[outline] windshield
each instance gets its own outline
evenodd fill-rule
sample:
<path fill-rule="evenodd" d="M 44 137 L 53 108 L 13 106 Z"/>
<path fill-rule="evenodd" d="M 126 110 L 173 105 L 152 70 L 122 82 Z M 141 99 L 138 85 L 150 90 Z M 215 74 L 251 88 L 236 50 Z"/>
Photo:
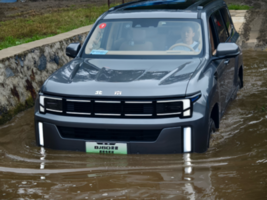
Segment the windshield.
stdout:
<path fill-rule="evenodd" d="M 88 42 L 85 49 L 85 54 L 92 55 L 198 55 L 202 50 L 203 43 L 202 38 L 202 32 L 200 23 L 196 20 L 174 19 L 129 19 L 125 20 L 108 20 L 100 22 L 95 29 Z"/>

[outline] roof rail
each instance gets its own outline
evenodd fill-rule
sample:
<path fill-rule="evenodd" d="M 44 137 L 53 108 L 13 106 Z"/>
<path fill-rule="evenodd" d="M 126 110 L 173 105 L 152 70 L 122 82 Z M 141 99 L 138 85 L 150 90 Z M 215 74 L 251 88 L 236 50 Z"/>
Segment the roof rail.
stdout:
<path fill-rule="evenodd" d="M 134 1 L 122 4 L 111 8 L 100 16 L 99 18 L 102 19 L 108 14 L 113 11 L 123 7 L 129 5 L 140 2 L 144 1 L 148 1 L 146 0 L 137 0 L 139 1 Z"/>
<path fill-rule="evenodd" d="M 198 13 L 197 18 L 200 19 L 201 17 L 201 10 L 203 10 L 203 6 L 197 6 Z"/>
<path fill-rule="evenodd" d="M 216 0 L 189 0 L 192 1 L 192 5 L 190 5 L 186 8 L 183 9 L 189 9 L 198 10 L 196 11 L 201 12 L 201 9 L 199 8 L 205 9 L 203 8 L 207 6 L 211 3 L 215 1 L 218 1 Z M 107 14 L 118 9 L 126 7 L 126 8 L 131 5 L 137 4 L 143 2 L 148 2 L 152 1 L 153 3 L 153 0 L 138 0 L 134 1 L 123 4 L 113 7 L 108 10 Z M 165 1 L 163 0 L 162 0 L 163 2 Z M 224 0 L 220 0 L 222 1 Z"/>
<path fill-rule="evenodd" d="M 204 7 L 206 6 L 216 0 L 205 0 L 200 4 L 198 5 Z"/>
<path fill-rule="evenodd" d="M 196 3 L 187 8 L 190 9 L 195 9 L 199 11 L 199 10 L 203 9 L 211 3 L 215 1 L 218 1 L 216 0 L 198 0 L 200 1 L 196 1 Z"/>
<path fill-rule="evenodd" d="M 113 7 L 108 10 L 110 11 L 114 11 L 115 10 L 123 7 L 126 6 L 137 3 L 147 1 L 149 0 L 136 0 L 138 1 L 134 1 L 126 3 Z"/>

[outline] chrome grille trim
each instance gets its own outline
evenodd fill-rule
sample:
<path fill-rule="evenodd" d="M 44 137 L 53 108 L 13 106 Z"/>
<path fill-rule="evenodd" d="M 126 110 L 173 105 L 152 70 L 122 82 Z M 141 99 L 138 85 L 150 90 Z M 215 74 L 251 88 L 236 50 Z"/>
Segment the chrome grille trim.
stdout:
<path fill-rule="evenodd" d="M 151 114 L 125 114 L 125 116 L 141 116 L 139 117 L 144 116 L 154 116 Z"/>
<path fill-rule="evenodd" d="M 182 113 L 180 112 L 176 112 L 178 113 L 158 113 L 157 116 L 171 115 L 178 115 Z"/>
<path fill-rule="evenodd" d="M 57 98 L 46 96 L 44 96 L 45 99 L 49 99 L 58 100 L 62 100 L 62 98 Z"/>
<path fill-rule="evenodd" d="M 121 103 L 121 101 L 95 101 L 95 103 Z"/>
<path fill-rule="evenodd" d="M 66 99 L 66 101 L 71 102 L 92 102 L 89 100 L 76 100 Z"/>
<path fill-rule="evenodd" d="M 62 113 L 64 111 L 54 110 L 52 109 L 48 109 L 46 108 L 47 111 L 55 112 Z"/>
<path fill-rule="evenodd" d="M 150 101 L 125 101 L 126 104 L 151 104 L 154 102 Z"/>
<path fill-rule="evenodd" d="M 183 102 L 183 100 L 164 100 L 162 101 L 157 101 L 157 103 L 164 103 L 177 102 Z"/>
<path fill-rule="evenodd" d="M 100 113 L 95 113 L 95 115 L 100 116 L 121 116 L 121 114 L 114 114 Z"/>
<path fill-rule="evenodd" d="M 67 114 L 71 114 L 84 115 L 91 115 L 91 113 L 86 113 L 72 112 L 66 112 Z"/>

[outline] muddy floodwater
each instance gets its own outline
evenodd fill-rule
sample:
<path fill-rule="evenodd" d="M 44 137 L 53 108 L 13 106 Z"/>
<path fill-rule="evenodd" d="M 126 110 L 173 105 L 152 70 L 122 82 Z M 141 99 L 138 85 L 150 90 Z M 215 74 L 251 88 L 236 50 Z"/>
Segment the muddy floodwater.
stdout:
<path fill-rule="evenodd" d="M 244 51 L 244 87 L 238 94 L 236 100 L 232 101 L 222 120 L 220 130 L 213 135 L 212 146 L 206 153 L 200 154 L 152 155 L 106 155 L 88 154 L 81 152 L 58 151 L 35 146 L 33 115 L 33 108 L 18 115 L 10 122 L 0 127 L 0 199 L 97 199 L 154 200 L 169 199 L 173 200 L 182 199 L 188 199 L 192 200 L 199 199 L 267 199 L 267 72 L 267 52 Z"/>

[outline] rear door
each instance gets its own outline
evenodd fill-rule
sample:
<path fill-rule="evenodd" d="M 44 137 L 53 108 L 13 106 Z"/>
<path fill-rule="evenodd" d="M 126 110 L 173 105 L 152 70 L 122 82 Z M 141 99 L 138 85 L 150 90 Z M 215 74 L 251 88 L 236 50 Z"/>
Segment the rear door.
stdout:
<path fill-rule="evenodd" d="M 235 58 L 228 58 L 226 59 L 218 60 L 217 65 L 218 63 L 218 66 L 217 71 L 220 78 L 219 77 L 220 93 L 220 101 L 222 112 L 224 112 L 228 102 L 229 102 L 230 98 L 231 98 L 234 87 L 233 83 L 234 79 L 235 69 Z M 220 11 L 219 9 L 218 11 L 214 12 L 211 17 L 212 24 L 214 31 L 216 41 L 216 48 L 220 42 L 221 43 L 229 42 L 231 37 L 229 33 L 228 29 Z"/>
<path fill-rule="evenodd" d="M 227 60 L 229 60 L 228 68 L 230 76 L 226 79 L 227 83 L 228 86 L 230 91 L 229 92 L 226 101 L 227 99 L 227 103 L 230 100 L 233 94 L 235 87 L 235 76 L 237 68 L 236 65 L 236 59 L 237 58 L 233 57 Z M 225 6 L 224 8 L 221 8 L 220 11 L 222 18 L 223 19 L 225 28 L 228 34 L 228 39 L 227 37 L 226 42 L 231 42 L 234 34 L 234 27 L 228 11 Z"/>
<path fill-rule="evenodd" d="M 233 24 L 230 14 L 229 10 L 225 7 L 220 9 L 221 15 L 224 21 L 226 28 L 227 32 L 228 30 L 229 38 L 228 37 L 227 42 L 234 42 L 236 43 L 239 36 L 239 35 L 236 31 Z M 234 77 L 232 81 L 232 85 L 233 89 L 232 94 L 236 88 L 238 75 L 238 61 L 237 57 L 240 57 L 238 56 L 236 57 L 231 59 L 232 62 L 233 60 L 234 73 Z M 231 99 L 231 96 L 230 97 Z"/>

